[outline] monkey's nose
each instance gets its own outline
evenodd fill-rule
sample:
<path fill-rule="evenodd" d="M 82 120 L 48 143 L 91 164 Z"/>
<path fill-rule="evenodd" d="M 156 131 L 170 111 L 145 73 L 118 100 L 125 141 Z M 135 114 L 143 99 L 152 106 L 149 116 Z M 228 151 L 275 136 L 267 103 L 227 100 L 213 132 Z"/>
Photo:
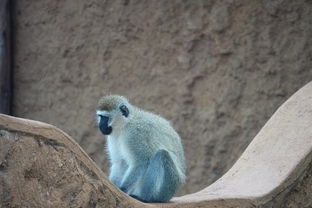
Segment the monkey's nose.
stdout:
<path fill-rule="evenodd" d="M 101 118 L 100 119 L 106 122 L 110 121 L 109 120 L 109 117 L 107 116 L 101 115 L 97 115 Z"/>
<path fill-rule="evenodd" d="M 100 115 L 100 118 L 99 127 L 101 131 L 104 135 L 109 135 L 112 131 L 112 127 L 110 126 L 108 126 L 109 117 L 107 116 Z"/>

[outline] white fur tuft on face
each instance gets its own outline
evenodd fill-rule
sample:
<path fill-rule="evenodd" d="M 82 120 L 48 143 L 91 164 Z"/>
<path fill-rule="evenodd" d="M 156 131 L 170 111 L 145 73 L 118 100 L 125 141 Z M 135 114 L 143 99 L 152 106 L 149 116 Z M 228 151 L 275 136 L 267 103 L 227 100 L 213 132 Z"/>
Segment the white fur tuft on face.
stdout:
<path fill-rule="evenodd" d="M 96 118 L 98 125 L 100 121 L 100 116 L 106 116 L 110 117 L 110 115 L 107 111 L 103 111 L 97 110 L 96 113 Z"/>

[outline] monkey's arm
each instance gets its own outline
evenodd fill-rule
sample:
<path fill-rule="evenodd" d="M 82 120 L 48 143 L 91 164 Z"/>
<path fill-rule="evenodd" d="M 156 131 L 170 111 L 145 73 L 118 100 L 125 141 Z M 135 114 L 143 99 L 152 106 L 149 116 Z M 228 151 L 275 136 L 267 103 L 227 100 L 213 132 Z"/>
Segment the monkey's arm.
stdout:
<path fill-rule="evenodd" d="M 124 175 L 125 174 L 128 167 L 124 160 L 121 160 L 112 164 L 109 177 L 110 181 L 118 187 L 120 188 L 121 187 L 121 183 Z"/>
<path fill-rule="evenodd" d="M 127 193 L 133 185 L 137 182 L 140 177 L 144 177 L 143 176 L 146 170 L 147 166 L 148 165 L 144 163 L 140 163 L 129 167 L 127 170 L 125 175 L 121 183 L 120 189 L 125 192 Z"/>
<path fill-rule="evenodd" d="M 128 168 L 122 180 L 121 186 L 121 190 L 127 193 L 132 190 L 130 189 L 135 186 L 139 179 L 142 178 L 146 171 L 148 165 L 152 150 L 150 144 L 149 137 L 150 139 L 149 131 L 150 133 L 150 128 L 145 127 L 146 123 L 138 122 L 140 123 L 130 123 L 127 127 L 130 131 L 125 134 L 126 135 L 123 139 L 125 149 L 124 152 L 126 153 L 124 157 L 129 167 Z"/>

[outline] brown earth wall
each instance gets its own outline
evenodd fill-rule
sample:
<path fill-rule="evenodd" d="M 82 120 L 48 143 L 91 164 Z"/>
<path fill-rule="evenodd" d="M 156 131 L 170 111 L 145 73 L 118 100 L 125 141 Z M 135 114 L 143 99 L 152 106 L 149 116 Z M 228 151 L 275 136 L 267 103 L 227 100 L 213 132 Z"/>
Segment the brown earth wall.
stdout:
<path fill-rule="evenodd" d="M 136 0 L 88 0 L 55 0 L 51 1 L 37 0 L 32 1 L 18 0 L 15 4 L 15 45 L 14 52 L 15 82 L 13 111 L 15 116 L 47 122 L 57 126 L 72 136 L 107 174 L 108 168 L 107 156 L 104 152 L 105 140 L 96 127 L 95 116 L 96 101 L 103 95 L 114 93 L 128 97 L 133 104 L 161 115 L 169 120 L 182 137 L 188 166 L 188 179 L 179 194 L 190 193 L 201 189 L 217 179 L 230 168 L 259 130 L 278 107 L 293 93 L 306 83 L 312 79 L 312 1 L 272 0 L 185 1 L 179 0 L 140 1 Z"/>

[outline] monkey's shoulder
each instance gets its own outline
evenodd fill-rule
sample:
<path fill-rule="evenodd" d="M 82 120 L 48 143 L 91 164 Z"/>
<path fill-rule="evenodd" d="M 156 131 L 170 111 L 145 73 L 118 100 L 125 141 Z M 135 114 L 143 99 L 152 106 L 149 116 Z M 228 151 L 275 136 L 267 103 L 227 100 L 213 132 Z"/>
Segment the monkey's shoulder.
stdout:
<path fill-rule="evenodd" d="M 166 128 L 172 128 L 170 123 L 164 118 L 160 116 L 150 112 L 141 110 L 138 112 L 137 112 L 135 116 L 129 123 L 132 127 L 137 127 L 134 129 L 143 130 L 148 130 L 148 131 L 161 129 Z"/>
<path fill-rule="evenodd" d="M 179 136 L 167 120 L 155 114 L 148 112 L 144 111 L 140 111 L 128 122 L 125 129 L 125 135 L 131 137 L 127 139 L 133 140 L 132 139 L 144 141 L 148 142 L 149 141 L 156 141 L 163 142 L 167 140 L 179 140 Z"/>

